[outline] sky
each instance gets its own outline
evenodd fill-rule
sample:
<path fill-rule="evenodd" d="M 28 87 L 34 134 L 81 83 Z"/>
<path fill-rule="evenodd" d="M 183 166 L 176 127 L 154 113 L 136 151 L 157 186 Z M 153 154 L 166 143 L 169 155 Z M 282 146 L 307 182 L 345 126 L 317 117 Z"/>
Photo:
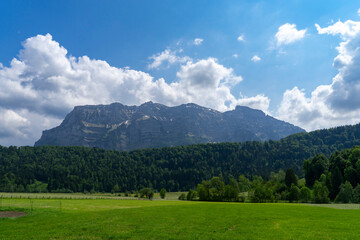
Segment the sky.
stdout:
<path fill-rule="evenodd" d="M 360 122 L 360 3 L 356 1 L 291 0 L 287 1 L 229 0 L 225 1 L 203 0 L 191 1 L 151 0 L 56 1 L 41 0 L 33 1 L 24 0 L 10 1 L 5 0 L 0 2 L 0 145 L 32 146 L 41 136 L 42 131 L 59 125 L 66 115 L 76 106 L 118 102 L 128 105 L 140 105 L 148 101 L 174 106 L 191 102 L 221 111 L 233 110 L 238 104 L 261 110 L 274 117 L 291 123 L 309 131 Z"/>

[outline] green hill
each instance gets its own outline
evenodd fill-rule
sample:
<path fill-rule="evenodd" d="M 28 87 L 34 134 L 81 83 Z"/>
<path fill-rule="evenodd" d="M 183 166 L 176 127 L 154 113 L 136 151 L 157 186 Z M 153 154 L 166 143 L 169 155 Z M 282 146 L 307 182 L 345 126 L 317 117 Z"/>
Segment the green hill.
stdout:
<path fill-rule="evenodd" d="M 128 152 L 122 152 L 97 148 L 44 146 L 40 147 L 0 147 L 0 191 L 71 191 L 75 192 L 92 191 L 101 191 L 110 192 L 117 183 L 121 191 L 141 189 L 143 187 L 151 187 L 158 190 L 164 187 L 168 191 L 188 190 L 203 180 L 220 175 L 227 176 L 232 175 L 236 177 L 243 173 L 248 176 L 255 175 L 260 175 L 266 178 L 271 171 L 277 171 L 281 169 L 293 168 L 298 175 L 302 175 L 302 165 L 305 160 L 319 153 L 329 156 L 332 152 L 360 144 L 360 124 L 352 126 L 346 126 L 292 135 L 277 141 L 233 143 L 204 144 L 139 150 Z"/>

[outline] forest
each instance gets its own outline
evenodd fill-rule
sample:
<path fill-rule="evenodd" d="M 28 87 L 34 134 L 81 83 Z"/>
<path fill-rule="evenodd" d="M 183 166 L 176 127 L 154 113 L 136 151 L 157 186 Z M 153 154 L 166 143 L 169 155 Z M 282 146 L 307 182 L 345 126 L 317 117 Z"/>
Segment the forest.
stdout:
<path fill-rule="evenodd" d="M 280 170 L 276 173 L 272 171 L 268 181 L 259 176 L 253 176 L 251 180 L 242 175 L 237 179 L 232 176 L 225 178 L 222 176 L 218 177 L 214 177 L 209 180 L 204 180 L 198 184 L 196 190 L 190 189 L 188 193 L 180 196 L 179 200 L 224 201 L 233 201 L 268 202 L 276 202 L 280 201 L 299 202 L 330 203 L 330 201 L 340 203 L 360 203 L 360 146 L 356 146 L 351 149 L 345 149 L 335 152 L 328 158 L 321 153 L 305 161 L 303 164 L 305 175 L 305 181 L 300 181 L 292 169 L 287 169 L 287 171 Z"/>
<path fill-rule="evenodd" d="M 196 188 L 198 183 L 216 176 L 233 176 L 237 178 L 241 175 L 253 179 L 255 175 L 269 181 L 271 172 L 277 172 L 281 170 L 291 169 L 300 177 L 304 176 L 308 179 L 306 184 L 310 186 L 318 179 L 319 173 L 335 175 L 344 170 L 343 180 L 356 173 L 357 162 L 350 161 L 352 169 L 342 161 L 334 167 L 331 163 L 323 172 L 310 170 L 312 162 L 311 158 L 319 154 L 327 159 L 334 152 L 360 144 L 360 124 L 352 126 L 345 126 L 306 133 L 295 134 L 277 141 L 233 143 L 215 143 L 139 150 L 128 152 L 121 152 L 96 148 L 43 146 L 39 147 L 0 147 L 0 191 L 13 192 L 112 192 L 115 186 L 123 192 L 140 190 L 147 187 L 159 191 L 163 188 L 169 191 L 185 191 Z M 332 199 L 337 192 L 330 189 L 330 196 Z M 349 178 L 349 182 L 355 187 L 355 180 Z M 303 171 L 304 161 L 306 165 Z"/>

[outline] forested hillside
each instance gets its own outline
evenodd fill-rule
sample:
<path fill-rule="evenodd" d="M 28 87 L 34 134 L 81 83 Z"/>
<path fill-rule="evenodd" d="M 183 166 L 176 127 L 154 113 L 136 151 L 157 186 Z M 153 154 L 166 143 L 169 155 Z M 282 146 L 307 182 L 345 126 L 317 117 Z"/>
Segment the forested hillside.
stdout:
<path fill-rule="evenodd" d="M 241 173 L 247 176 L 258 175 L 266 178 L 271 171 L 292 168 L 299 176 L 303 176 L 302 169 L 303 161 L 321 152 L 328 157 L 334 151 L 360 144 L 360 124 L 292 135 L 279 141 L 234 143 L 204 144 L 185 146 L 138 150 L 130 152 L 120 152 L 95 148 L 42 146 L 44 147 L 0 147 L 0 191 L 71 191 L 75 192 L 92 191 L 101 191 L 110 192 L 117 184 L 121 191 L 141 189 L 143 187 L 151 187 L 157 190 L 164 188 L 169 191 L 187 190 L 194 187 L 200 182 L 220 175 L 238 177 Z"/>

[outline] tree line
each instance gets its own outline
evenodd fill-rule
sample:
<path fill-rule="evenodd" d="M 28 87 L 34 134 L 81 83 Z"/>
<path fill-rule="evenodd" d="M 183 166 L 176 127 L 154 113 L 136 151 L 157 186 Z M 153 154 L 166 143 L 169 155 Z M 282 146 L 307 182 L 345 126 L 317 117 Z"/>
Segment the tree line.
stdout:
<path fill-rule="evenodd" d="M 304 160 L 321 153 L 326 157 L 330 156 L 332 152 L 360 144 L 360 125 L 355 125 L 292 135 L 277 141 L 233 143 L 203 144 L 138 150 L 129 152 L 122 152 L 97 148 L 44 146 L 40 147 L 0 147 L 0 191 L 15 192 L 91 192 L 134 191 L 149 187 L 157 191 L 163 188 L 169 191 L 184 191 L 196 188 L 196 184 L 216 176 L 238 176 L 242 174 L 246 177 L 260 176 L 264 179 L 269 179 L 272 172 L 277 172 L 281 169 L 293 169 L 297 175 L 303 176 L 302 167 Z M 349 167 L 346 174 L 350 176 L 352 171 Z M 329 169 L 333 174 L 337 174 L 334 169 Z M 355 163 L 352 169 L 358 169 Z"/>
<path fill-rule="evenodd" d="M 281 170 L 276 173 L 271 172 L 268 181 L 259 176 L 253 176 L 251 180 L 242 175 L 237 180 L 232 176 L 228 177 L 227 180 L 222 177 L 214 177 L 207 181 L 203 181 L 197 185 L 196 190 L 191 189 L 187 195 L 180 196 L 179 199 L 184 200 L 219 201 L 240 201 L 263 202 L 276 202 L 280 201 L 299 202 L 330 203 L 330 201 L 338 203 L 360 203 L 360 146 L 356 146 L 352 148 L 334 152 L 328 159 L 324 154 L 319 154 L 304 161 L 303 165 L 305 178 L 299 181 L 298 177 L 292 169 L 289 169 L 285 172 Z"/>
<path fill-rule="evenodd" d="M 315 188 L 321 187 L 326 194 L 327 195 L 324 201 L 331 201 L 347 203 L 350 202 L 360 203 L 360 146 L 355 146 L 350 149 L 344 149 L 341 151 L 335 151 L 328 159 L 324 154 L 319 154 L 305 161 L 303 165 L 304 167 L 304 172 L 307 186 L 312 186 Z"/>
<path fill-rule="evenodd" d="M 280 170 L 277 172 L 271 172 L 270 176 L 268 180 L 263 179 L 261 176 L 254 176 L 250 179 L 243 175 L 240 175 L 238 179 L 231 176 L 227 178 L 221 177 L 214 177 L 207 181 L 203 181 L 199 184 L 197 186 L 196 190 L 191 189 L 187 194 L 178 198 L 181 200 L 220 201 L 239 202 L 275 202 L 283 201 L 298 202 L 308 202 L 315 201 L 313 196 L 317 195 L 312 193 L 313 191 L 303 184 L 298 182 L 298 177 L 291 168 L 286 171 Z"/>

